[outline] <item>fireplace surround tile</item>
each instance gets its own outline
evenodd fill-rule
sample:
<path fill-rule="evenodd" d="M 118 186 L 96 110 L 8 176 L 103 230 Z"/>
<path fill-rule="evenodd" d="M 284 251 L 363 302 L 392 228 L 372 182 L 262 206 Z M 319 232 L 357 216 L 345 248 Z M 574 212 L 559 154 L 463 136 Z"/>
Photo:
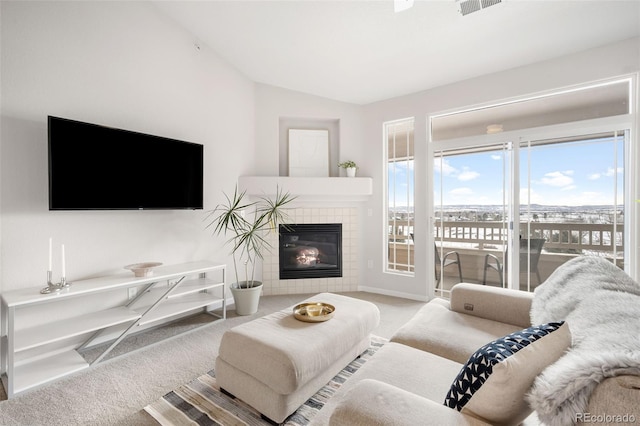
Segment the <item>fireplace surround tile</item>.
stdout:
<path fill-rule="evenodd" d="M 357 291 L 359 277 L 358 256 L 358 207 L 329 207 L 325 208 L 296 208 L 288 211 L 290 223 L 304 224 L 321 223 L 342 223 L 343 276 L 334 278 L 310 278 L 279 280 L 279 254 L 277 249 L 279 242 L 277 233 L 272 233 L 268 239 L 273 248 L 272 252 L 265 255 L 262 272 L 263 288 L 263 295 L 299 294 L 327 292 L 338 292 Z"/>

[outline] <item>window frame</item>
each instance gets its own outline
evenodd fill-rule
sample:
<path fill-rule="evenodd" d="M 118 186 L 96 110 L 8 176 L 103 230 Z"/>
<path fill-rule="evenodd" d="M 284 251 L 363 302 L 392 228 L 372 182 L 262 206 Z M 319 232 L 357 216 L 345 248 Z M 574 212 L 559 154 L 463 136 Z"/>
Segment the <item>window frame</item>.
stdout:
<path fill-rule="evenodd" d="M 415 116 L 402 118 L 383 122 L 382 128 L 383 146 L 384 153 L 383 170 L 384 181 L 383 188 L 383 240 L 385 243 L 383 246 L 383 273 L 411 277 L 415 277 L 415 250 L 413 250 L 414 260 L 412 265 L 409 260 L 410 256 L 407 255 L 407 271 L 389 268 L 390 258 L 389 254 L 391 243 L 389 237 L 389 225 L 390 219 L 389 210 L 390 206 L 389 201 L 390 196 L 389 179 L 389 166 L 390 162 L 389 151 L 389 135 L 388 128 L 395 125 L 411 122 L 411 133 L 413 140 L 413 156 L 406 155 L 403 157 L 407 163 L 412 160 L 415 167 L 415 125 L 416 121 Z M 413 194 L 411 207 L 413 208 L 413 219 L 412 224 L 415 225 L 415 172 L 411 174 L 413 181 Z"/>

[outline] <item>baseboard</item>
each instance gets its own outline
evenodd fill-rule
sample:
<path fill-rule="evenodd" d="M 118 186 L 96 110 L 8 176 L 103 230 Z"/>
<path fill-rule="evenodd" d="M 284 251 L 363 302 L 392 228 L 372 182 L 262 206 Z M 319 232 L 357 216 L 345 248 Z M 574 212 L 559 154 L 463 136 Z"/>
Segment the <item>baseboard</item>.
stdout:
<path fill-rule="evenodd" d="M 358 286 L 358 291 L 362 291 L 370 293 L 379 294 L 383 295 L 396 297 L 424 302 L 428 302 L 429 300 L 428 296 L 424 295 L 419 295 L 388 290 L 374 287 L 362 286 Z"/>

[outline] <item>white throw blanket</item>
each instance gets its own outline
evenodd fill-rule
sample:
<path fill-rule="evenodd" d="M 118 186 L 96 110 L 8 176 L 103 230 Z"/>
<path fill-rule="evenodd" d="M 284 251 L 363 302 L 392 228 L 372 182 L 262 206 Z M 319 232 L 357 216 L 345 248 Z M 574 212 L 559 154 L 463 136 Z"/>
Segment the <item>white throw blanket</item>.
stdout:
<path fill-rule="evenodd" d="M 535 381 L 527 400 L 536 411 L 540 420 L 550 426 L 576 424 L 576 413 L 586 413 L 590 394 L 604 378 L 624 374 L 640 375 L 640 285 L 606 259 L 582 256 L 574 259 L 561 266 L 540 286 L 536 289 L 531 311 L 532 324 L 539 324 L 566 319 L 572 334 L 572 347 L 563 357 L 543 371 Z"/>

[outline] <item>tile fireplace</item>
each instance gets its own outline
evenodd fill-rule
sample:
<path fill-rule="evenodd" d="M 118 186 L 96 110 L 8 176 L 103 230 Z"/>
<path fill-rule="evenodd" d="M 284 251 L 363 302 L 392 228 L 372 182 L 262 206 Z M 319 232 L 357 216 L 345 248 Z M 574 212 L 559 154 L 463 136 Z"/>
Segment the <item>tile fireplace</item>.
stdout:
<path fill-rule="evenodd" d="M 340 224 L 342 229 L 341 238 L 341 249 L 342 275 L 338 276 L 318 278 L 309 277 L 294 279 L 280 279 L 280 247 L 279 232 L 269 233 L 267 240 L 273 249 L 264 256 L 263 263 L 262 278 L 264 295 L 291 294 L 302 294 L 328 292 L 342 292 L 357 291 L 359 280 L 359 241 L 358 232 L 360 216 L 359 207 L 297 207 L 289 210 L 287 224 L 302 224 L 306 225 L 329 224 Z M 304 252 L 304 257 L 315 254 L 315 251 Z M 311 259 L 305 259 L 300 255 L 300 261 L 311 263 Z M 307 272 L 312 268 L 306 268 Z"/>

